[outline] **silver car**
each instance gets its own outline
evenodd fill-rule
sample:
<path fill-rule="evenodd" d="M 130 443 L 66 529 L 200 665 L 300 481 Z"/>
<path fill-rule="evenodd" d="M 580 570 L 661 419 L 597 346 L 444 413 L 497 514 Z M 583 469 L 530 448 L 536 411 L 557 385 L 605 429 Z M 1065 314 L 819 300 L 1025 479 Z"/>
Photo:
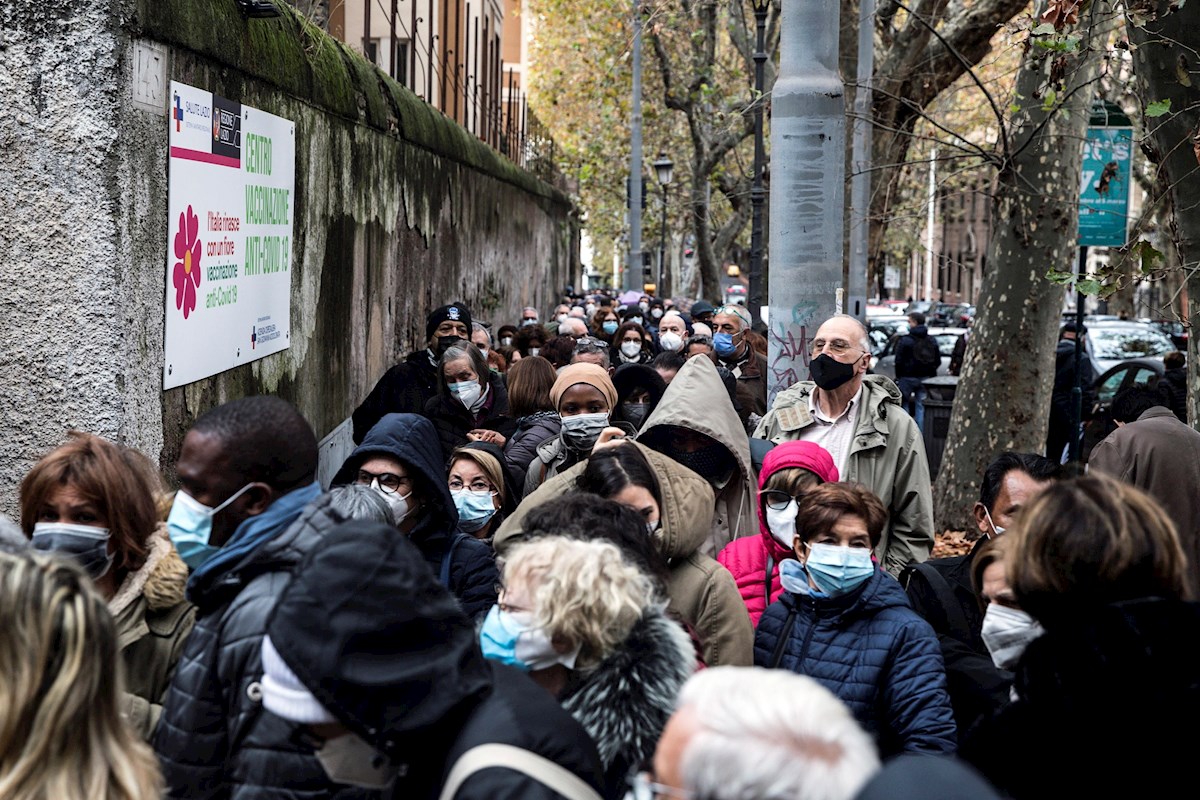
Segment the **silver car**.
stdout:
<path fill-rule="evenodd" d="M 965 328 L 949 327 L 951 328 L 929 328 L 927 333 L 935 339 L 942 357 L 937 375 L 942 376 L 948 375 L 950 359 L 959 337 L 966 332 Z M 895 348 L 901 336 L 895 336 L 889 341 L 880 354 L 872 359 L 872 370 L 874 374 L 884 375 L 895 380 Z"/>

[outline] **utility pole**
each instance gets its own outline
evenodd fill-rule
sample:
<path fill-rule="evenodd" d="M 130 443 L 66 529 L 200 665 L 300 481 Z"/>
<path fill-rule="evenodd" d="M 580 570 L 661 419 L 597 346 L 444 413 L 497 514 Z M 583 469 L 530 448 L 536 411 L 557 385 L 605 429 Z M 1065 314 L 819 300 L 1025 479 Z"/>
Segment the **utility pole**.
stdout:
<path fill-rule="evenodd" d="M 932 277 L 934 265 L 934 236 L 935 216 L 937 147 L 931 148 L 929 167 L 928 202 L 926 229 L 926 254 L 923 281 L 923 299 L 927 302 L 932 302 Z"/>
<path fill-rule="evenodd" d="M 819 0 L 788 0 L 781 4 L 780 72 L 772 93 L 770 219 L 770 238 L 768 393 L 770 402 L 780 390 L 808 377 L 809 343 L 821 322 L 835 313 L 836 291 L 842 287 L 845 148 L 845 107 L 843 86 L 838 69 L 838 6 Z"/>
<path fill-rule="evenodd" d="M 854 173 L 851 179 L 851 209 L 850 240 L 851 250 L 847 286 L 849 298 L 848 313 L 864 322 L 868 287 L 869 207 L 870 203 L 872 130 L 869 117 L 871 110 L 871 80 L 873 72 L 875 1 L 871 0 L 860 0 L 858 55 L 857 60 L 857 85 L 854 103 L 855 116 L 852 131 L 852 162 Z"/>
<path fill-rule="evenodd" d="M 626 273 L 623 288 L 627 290 L 640 289 L 638 282 L 643 273 L 641 232 L 642 202 L 642 33 L 643 25 L 639 0 L 633 0 L 633 18 L 632 65 L 633 75 L 629 195 L 630 230 L 629 249 Z"/>
<path fill-rule="evenodd" d="M 765 51 L 765 26 L 770 7 L 770 0 L 754 0 L 753 4 L 756 23 L 756 49 L 753 56 L 755 63 L 755 143 L 753 167 L 754 175 L 751 192 L 752 214 L 751 260 L 749 282 L 748 309 L 755 324 L 760 321 L 763 302 L 763 205 L 766 199 L 763 177 L 766 162 L 763 121 L 763 98 L 765 64 L 769 56 Z"/>

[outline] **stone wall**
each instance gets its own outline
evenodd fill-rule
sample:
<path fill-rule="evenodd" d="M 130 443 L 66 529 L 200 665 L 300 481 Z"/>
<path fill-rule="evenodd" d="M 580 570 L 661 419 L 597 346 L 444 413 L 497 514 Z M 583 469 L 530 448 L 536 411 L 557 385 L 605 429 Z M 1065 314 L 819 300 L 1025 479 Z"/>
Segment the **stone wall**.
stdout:
<path fill-rule="evenodd" d="M 515 320 L 522 305 L 546 306 L 574 268 L 576 233 L 569 199 L 503 158 L 282 4 L 282 18 L 245 20 L 230 0 L 59 0 L 51 4 L 22 0 L 0 6 L 0 366 L 0 510 L 14 511 L 18 481 L 31 464 L 74 427 L 119 440 L 158 458 L 168 479 L 183 436 L 196 416 L 221 402 L 255 393 L 275 393 L 296 403 L 325 442 L 327 460 L 336 460 L 347 444 L 343 422 L 388 366 L 423 340 L 425 313 L 454 298 L 469 304 L 478 319 Z M 149 111 L 132 105 L 134 42 L 159 43 L 169 55 L 165 76 L 296 121 L 297 151 L 290 349 L 177 390 L 162 391 L 167 195 L 167 108 Z"/>

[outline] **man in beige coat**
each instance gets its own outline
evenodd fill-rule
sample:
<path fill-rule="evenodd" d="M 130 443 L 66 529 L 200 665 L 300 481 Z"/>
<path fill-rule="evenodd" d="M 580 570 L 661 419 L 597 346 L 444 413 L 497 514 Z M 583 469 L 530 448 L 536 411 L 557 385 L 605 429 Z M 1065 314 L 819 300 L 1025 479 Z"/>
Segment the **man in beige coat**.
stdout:
<path fill-rule="evenodd" d="M 862 483 L 882 500 L 888 511 L 888 521 L 875 553 L 882 566 L 896 577 L 905 566 L 927 560 L 934 544 L 931 480 L 921 431 L 900 405 L 900 390 L 886 377 L 866 374 L 870 359 L 865 330 L 853 317 L 838 315 L 821 324 L 812 342 L 810 368 L 813 380 L 800 382 L 780 392 L 753 435 L 777 443 L 794 440 L 814 441 L 829 451 L 844 481 Z"/>
<path fill-rule="evenodd" d="M 669 608 L 695 629 L 702 642 L 704 662 L 709 666 L 726 665 L 747 666 L 752 664 L 753 628 L 733 577 L 724 567 L 699 550 L 711 532 L 713 511 L 713 490 L 703 478 L 664 455 L 634 442 L 628 442 L 616 446 L 638 448 L 655 473 L 661 498 L 659 526 L 654 535 L 660 553 L 669 563 L 668 593 Z M 587 466 L 586 460 L 549 479 L 523 501 L 513 514 L 506 519 L 494 537 L 493 543 L 498 555 L 525 532 L 524 521 L 531 510 L 576 489 L 576 482 Z"/>
<path fill-rule="evenodd" d="M 1158 393 L 1145 387 L 1134 386 L 1121 390 L 1113 399 L 1111 413 L 1119 428 L 1094 447 L 1089 457 L 1088 471 L 1102 472 L 1145 491 L 1157 500 L 1175 524 L 1187 557 L 1193 594 L 1200 598 L 1200 433 L 1178 420 L 1172 411 L 1164 406 Z"/>

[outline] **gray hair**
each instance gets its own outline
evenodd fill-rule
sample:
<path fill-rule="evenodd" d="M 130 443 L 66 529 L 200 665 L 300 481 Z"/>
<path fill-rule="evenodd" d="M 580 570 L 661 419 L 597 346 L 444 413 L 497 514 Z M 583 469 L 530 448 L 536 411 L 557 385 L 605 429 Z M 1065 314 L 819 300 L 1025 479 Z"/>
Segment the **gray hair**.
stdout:
<path fill-rule="evenodd" d="M 686 339 L 681 352 L 686 353 L 690 346 L 694 344 L 702 345 L 707 347 L 711 350 L 714 349 L 713 339 L 711 337 L 703 335 L 692 335 Z"/>
<path fill-rule="evenodd" d="M 733 316 L 740 320 L 740 330 L 745 330 L 751 328 L 752 324 L 752 318 L 749 310 L 743 306 L 736 304 L 725 304 L 716 309 L 714 313 L 714 320 L 717 315 Z"/>
<path fill-rule="evenodd" d="M 381 522 L 391 526 L 395 525 L 394 515 L 387 503 L 379 493 L 370 487 L 359 484 L 347 484 L 334 487 L 328 493 L 329 507 L 347 519 Z"/>
<path fill-rule="evenodd" d="M 573 353 L 571 363 L 576 363 L 580 354 L 598 354 L 603 357 L 601 365 L 604 369 L 608 369 L 611 365 L 609 353 L 609 348 L 607 343 L 590 336 L 580 337 L 576 344 Z"/>
<path fill-rule="evenodd" d="M 827 321 L 835 319 L 844 319 L 853 322 L 860 329 L 861 333 L 858 343 L 862 349 L 868 353 L 872 352 L 867 327 L 858 319 L 851 315 L 842 313 L 831 316 Z"/>
<path fill-rule="evenodd" d="M 486 358 L 475 344 L 470 342 L 459 342 L 447 348 L 443 354 L 439 363 L 438 374 L 438 381 L 439 391 L 443 394 L 449 393 L 448 386 L 445 376 L 445 365 L 453 361 L 463 358 L 468 359 L 482 386 L 487 386 L 489 382 L 489 368 Z"/>
<path fill-rule="evenodd" d="M 680 757 L 679 771 L 686 789 L 707 800 L 851 800 L 881 767 L 875 744 L 844 703 L 815 680 L 783 670 L 728 666 L 710 668 L 692 675 L 681 691 L 677 709 L 691 708 L 694 730 Z"/>
<path fill-rule="evenodd" d="M 472 333 L 483 331 L 482 332 L 486 335 L 488 343 L 491 346 L 493 339 L 489 327 L 479 322 L 473 322 L 473 328 Z"/>
<path fill-rule="evenodd" d="M 572 335 L 568 331 L 576 331 L 583 335 L 588 335 L 587 326 L 584 320 L 580 317 L 570 317 L 559 325 L 559 335 Z"/>

